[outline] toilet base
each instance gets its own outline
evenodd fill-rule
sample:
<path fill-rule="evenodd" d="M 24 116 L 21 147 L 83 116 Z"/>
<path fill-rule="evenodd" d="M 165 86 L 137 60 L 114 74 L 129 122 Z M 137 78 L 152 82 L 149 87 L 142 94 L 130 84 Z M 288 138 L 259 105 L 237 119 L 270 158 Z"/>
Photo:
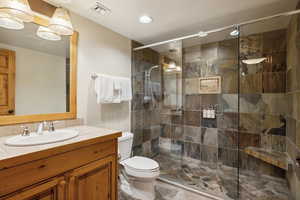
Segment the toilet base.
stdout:
<path fill-rule="evenodd" d="M 122 175 L 120 178 L 120 189 L 127 195 L 135 199 L 142 200 L 154 200 L 155 198 L 155 184 L 156 180 L 150 181 L 142 181 L 131 178 L 127 181 Z"/>

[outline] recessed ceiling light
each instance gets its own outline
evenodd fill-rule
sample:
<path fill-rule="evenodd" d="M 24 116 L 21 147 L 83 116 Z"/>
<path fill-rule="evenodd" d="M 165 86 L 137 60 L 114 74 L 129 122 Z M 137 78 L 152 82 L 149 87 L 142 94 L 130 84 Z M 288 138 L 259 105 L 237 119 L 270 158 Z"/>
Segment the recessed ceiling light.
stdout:
<path fill-rule="evenodd" d="M 231 36 L 239 36 L 240 32 L 238 28 L 239 27 L 235 27 L 233 31 L 231 32 L 230 33 Z"/>
<path fill-rule="evenodd" d="M 145 16 L 141 16 L 139 19 L 139 22 L 145 24 L 151 23 L 153 20 L 150 16 L 144 15 Z"/>

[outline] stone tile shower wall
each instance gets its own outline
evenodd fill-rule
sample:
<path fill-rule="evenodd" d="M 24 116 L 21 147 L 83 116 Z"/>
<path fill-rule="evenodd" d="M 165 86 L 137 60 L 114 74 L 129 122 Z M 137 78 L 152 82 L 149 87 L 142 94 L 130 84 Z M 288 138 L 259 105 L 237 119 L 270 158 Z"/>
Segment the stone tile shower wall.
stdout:
<path fill-rule="evenodd" d="M 162 114 L 162 128 L 161 141 L 171 141 L 169 152 L 174 156 L 183 155 L 183 158 L 187 157 L 206 162 L 216 167 L 220 164 L 227 166 L 244 169 L 263 174 L 284 177 L 284 171 L 263 161 L 257 159 L 245 153 L 244 148 L 255 147 L 270 151 L 276 151 L 285 152 L 286 146 L 285 137 L 287 102 L 285 95 L 286 79 L 286 30 L 279 30 L 240 38 L 240 47 L 241 59 L 248 59 L 260 57 L 269 57 L 268 62 L 257 66 L 249 65 L 241 65 L 243 74 L 240 79 L 240 89 L 238 82 L 238 39 L 233 39 L 190 47 L 183 49 L 183 110 L 182 114 Z M 199 77 L 212 76 L 222 76 L 222 94 L 199 94 Z M 201 110 L 214 106 L 218 109 L 217 119 L 203 119 Z M 238 98 L 240 98 L 240 114 L 238 108 Z M 238 133 L 238 114 L 240 118 L 240 125 Z M 238 153 L 240 157 L 240 164 L 238 160 Z"/>
<path fill-rule="evenodd" d="M 256 147 L 267 152 L 286 152 L 286 116 L 287 112 L 286 85 L 286 38 L 287 30 L 277 30 L 275 31 L 243 37 L 240 40 L 240 55 L 241 59 L 246 59 L 267 57 L 267 60 L 258 66 L 252 65 L 241 64 L 240 89 L 240 125 L 239 129 L 240 133 L 240 150 L 251 147 Z M 240 164 L 243 169 L 249 169 L 271 175 L 284 177 L 285 172 L 279 168 L 265 163 L 241 151 L 240 154 L 241 155 Z"/>
<path fill-rule="evenodd" d="M 132 51 L 132 81 L 133 95 L 131 113 L 131 132 L 134 133 L 133 150 L 133 155 L 140 155 L 147 156 L 151 157 L 159 153 L 159 137 L 161 133 L 160 119 L 161 99 L 161 95 L 157 95 L 149 101 L 144 100 L 145 94 L 145 88 L 148 87 L 145 82 L 145 72 L 151 68 L 151 67 L 159 64 L 159 54 L 153 50 L 149 49 L 146 49 L 138 51 Z M 159 68 L 152 71 L 151 75 L 151 79 L 157 83 L 161 84 L 161 72 Z M 137 42 L 132 42 L 132 48 L 140 46 Z"/>
<path fill-rule="evenodd" d="M 293 163 L 289 167 L 288 174 L 287 176 L 291 190 L 293 198 L 296 199 L 300 199 L 300 167 L 296 167 L 296 159 L 300 157 L 300 59 L 299 61 L 300 55 L 300 15 L 296 15 L 291 18 L 288 30 L 287 39 L 288 42 L 287 47 L 287 88 L 286 86 L 288 103 L 287 122 L 287 152 Z"/>

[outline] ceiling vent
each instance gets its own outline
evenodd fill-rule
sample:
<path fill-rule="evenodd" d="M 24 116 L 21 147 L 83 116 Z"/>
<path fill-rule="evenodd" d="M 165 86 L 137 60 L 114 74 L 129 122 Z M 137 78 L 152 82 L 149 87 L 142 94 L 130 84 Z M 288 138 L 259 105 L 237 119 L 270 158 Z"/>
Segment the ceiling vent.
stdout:
<path fill-rule="evenodd" d="M 102 2 L 97 1 L 96 3 L 95 1 L 95 4 L 92 8 L 92 10 L 102 15 L 107 15 L 111 13 L 111 9 L 110 9 L 101 3 Z"/>

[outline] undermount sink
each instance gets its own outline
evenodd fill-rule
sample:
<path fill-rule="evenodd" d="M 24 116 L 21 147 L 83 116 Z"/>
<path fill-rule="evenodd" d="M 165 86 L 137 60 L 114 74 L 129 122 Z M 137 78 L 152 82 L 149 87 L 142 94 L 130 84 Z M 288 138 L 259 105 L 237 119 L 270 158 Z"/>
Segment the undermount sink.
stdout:
<path fill-rule="evenodd" d="M 5 144 L 11 146 L 29 146 L 47 144 L 52 143 L 59 142 L 71 139 L 78 136 L 79 132 L 75 130 L 57 130 L 53 132 L 45 131 L 41 134 L 38 134 L 34 132 L 32 134 L 31 132 L 29 136 L 22 136 L 20 135 L 9 138 L 5 141 Z"/>

